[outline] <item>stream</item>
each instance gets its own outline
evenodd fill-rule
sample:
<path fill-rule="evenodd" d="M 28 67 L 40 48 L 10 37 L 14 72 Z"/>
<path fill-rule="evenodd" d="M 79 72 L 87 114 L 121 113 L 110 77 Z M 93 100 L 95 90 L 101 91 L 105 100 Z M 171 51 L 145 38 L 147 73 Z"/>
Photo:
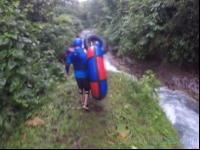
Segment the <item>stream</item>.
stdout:
<path fill-rule="evenodd" d="M 165 87 L 161 87 L 160 90 L 160 97 L 166 100 L 160 100 L 160 106 L 164 111 L 167 117 L 178 132 L 180 136 L 181 141 L 183 144 L 185 149 L 199 149 L 199 110 L 198 105 L 195 104 L 190 101 L 188 96 L 183 92 L 179 91 L 172 91 Z M 107 71 L 117 72 L 121 72 L 115 68 L 109 61 L 109 59 L 114 56 L 112 56 L 108 51 L 108 53 L 104 55 L 104 63 Z"/>
<path fill-rule="evenodd" d="M 160 106 L 163 110 L 170 121 L 179 134 L 180 136 L 181 141 L 184 145 L 184 149 L 199 149 L 199 106 L 192 102 L 190 100 L 186 93 L 179 91 L 172 91 L 165 87 L 160 87 L 160 97 L 164 99 L 159 102 Z M 104 61 L 105 67 L 107 71 L 117 72 L 121 72 L 114 66 L 110 64 L 109 60 L 110 58 L 115 57 L 109 52 L 104 55 Z M 88 30 L 84 30 L 83 32 L 78 35 L 80 36 L 83 40 L 86 35 L 91 33 L 92 32 Z M 174 141 L 177 142 L 179 141 Z"/>

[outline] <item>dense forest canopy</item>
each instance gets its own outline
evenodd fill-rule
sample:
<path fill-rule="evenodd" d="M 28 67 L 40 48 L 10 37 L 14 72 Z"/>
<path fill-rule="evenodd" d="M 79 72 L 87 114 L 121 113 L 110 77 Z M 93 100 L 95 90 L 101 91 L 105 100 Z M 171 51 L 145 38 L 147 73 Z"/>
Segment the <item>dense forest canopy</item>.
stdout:
<path fill-rule="evenodd" d="M 199 0 L 162 0 L 164 1 L 156 0 L 122 0 L 118 1 L 112 0 L 105 0 L 96 2 L 96 5 L 102 6 L 104 3 L 103 11 L 103 15 L 99 15 L 100 20 L 97 23 L 101 34 L 103 34 L 115 48 L 120 56 L 130 56 L 134 59 L 144 59 L 149 56 L 163 60 L 163 62 L 169 62 L 176 65 L 180 67 L 183 66 L 195 67 L 197 71 L 199 67 Z M 95 15 L 95 11 L 93 14 Z"/>
<path fill-rule="evenodd" d="M 26 119 L 30 117 L 30 111 L 35 109 L 41 103 L 40 96 L 46 94 L 60 82 L 65 81 L 65 74 L 61 72 L 63 68 L 57 61 L 70 45 L 78 32 L 86 28 L 97 28 L 99 34 L 103 35 L 114 48 L 119 56 L 129 56 L 133 59 L 144 59 L 150 57 L 174 64 L 180 67 L 185 66 L 194 67 L 197 71 L 199 67 L 199 0 L 119 0 L 89 0 L 80 3 L 78 0 L 0 0 L 0 136 L 5 129 L 9 134 L 13 132 L 12 127 L 17 124 L 16 119 L 21 117 Z"/>

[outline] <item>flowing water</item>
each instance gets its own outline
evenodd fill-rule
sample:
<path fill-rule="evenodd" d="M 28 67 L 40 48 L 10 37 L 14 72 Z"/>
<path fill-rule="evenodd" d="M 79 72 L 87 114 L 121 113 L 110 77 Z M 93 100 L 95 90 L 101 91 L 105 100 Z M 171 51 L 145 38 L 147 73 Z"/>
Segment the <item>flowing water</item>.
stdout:
<path fill-rule="evenodd" d="M 199 149 L 199 110 L 198 105 L 195 104 L 190 101 L 188 96 L 183 92 L 179 91 L 173 91 L 168 89 L 168 88 L 164 87 L 160 88 L 160 96 L 165 99 L 165 101 L 161 101 L 160 104 L 166 114 L 168 118 L 171 122 L 180 135 L 181 141 L 184 145 L 185 150 L 186 149 Z"/>
<path fill-rule="evenodd" d="M 177 130 L 180 136 L 181 141 L 183 144 L 185 149 L 199 149 L 199 105 L 195 104 L 190 101 L 188 96 L 183 92 L 179 91 L 173 91 L 168 89 L 164 87 L 160 87 L 160 97 L 166 100 L 160 101 L 160 106 L 164 111 L 176 130 Z M 119 73 L 120 71 L 116 69 L 116 67 L 112 65 L 109 61 L 109 59 L 113 57 L 110 53 L 108 53 L 104 55 L 104 62 L 106 69 L 106 70 Z M 82 39 L 89 33 L 92 31 L 86 30 L 82 32 L 84 34 L 80 34 Z M 173 142 L 177 142 L 179 141 L 175 141 Z"/>
<path fill-rule="evenodd" d="M 183 92 L 179 91 L 174 91 L 167 89 L 169 88 L 161 87 L 160 90 L 160 97 L 164 99 L 165 100 L 160 101 L 160 105 L 166 114 L 166 115 L 173 125 L 174 127 L 178 132 L 180 136 L 181 141 L 183 144 L 185 149 L 199 149 L 199 106 L 195 104 L 190 101 L 188 96 Z M 108 71 L 117 72 L 121 72 L 115 68 L 108 60 L 112 57 L 110 53 L 108 53 L 104 55 L 104 60 L 105 66 Z M 175 141 L 173 142 L 177 142 L 179 141 Z"/>

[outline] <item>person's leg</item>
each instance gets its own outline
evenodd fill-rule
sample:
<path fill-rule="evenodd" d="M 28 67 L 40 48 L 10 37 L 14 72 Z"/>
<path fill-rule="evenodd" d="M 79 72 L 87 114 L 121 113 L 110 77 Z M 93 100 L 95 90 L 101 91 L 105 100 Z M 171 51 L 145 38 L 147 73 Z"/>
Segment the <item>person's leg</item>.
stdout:
<path fill-rule="evenodd" d="M 79 93 L 81 101 L 81 105 L 82 104 L 84 103 L 83 98 L 83 90 L 79 89 Z"/>
<path fill-rule="evenodd" d="M 89 77 L 87 77 L 83 79 L 84 86 L 85 94 L 85 100 L 84 107 L 87 107 L 88 103 L 88 99 L 90 92 L 89 93 L 90 89 L 90 84 Z"/>
<path fill-rule="evenodd" d="M 81 104 L 83 104 L 83 86 L 81 82 L 81 79 L 76 78 L 77 83 L 79 88 L 79 93 L 81 101 Z"/>
<path fill-rule="evenodd" d="M 85 91 L 85 99 L 84 106 L 86 106 L 87 108 L 88 103 L 89 91 Z"/>

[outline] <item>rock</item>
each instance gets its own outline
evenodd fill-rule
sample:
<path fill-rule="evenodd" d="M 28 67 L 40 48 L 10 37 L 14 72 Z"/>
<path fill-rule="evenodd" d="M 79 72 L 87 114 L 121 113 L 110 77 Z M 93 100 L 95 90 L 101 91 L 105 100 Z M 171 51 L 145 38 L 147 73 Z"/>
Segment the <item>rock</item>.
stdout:
<path fill-rule="evenodd" d="M 126 64 L 123 58 L 123 60 L 121 59 L 119 59 L 117 60 L 120 65 L 125 66 Z"/>
<path fill-rule="evenodd" d="M 129 68 L 125 68 L 125 72 L 126 72 L 130 73 L 131 71 L 131 69 Z"/>
<path fill-rule="evenodd" d="M 186 92 L 195 99 L 196 99 L 198 103 L 199 101 L 199 85 L 196 81 L 196 80 L 191 78 L 185 77 L 180 77 L 182 78 L 176 77 L 171 77 L 173 78 L 169 79 L 168 83 L 168 87 L 171 87 L 171 85 L 174 85 L 175 89 L 182 90 Z"/>
<path fill-rule="evenodd" d="M 129 65 L 133 65 L 134 63 L 130 57 L 125 57 L 125 63 Z"/>

